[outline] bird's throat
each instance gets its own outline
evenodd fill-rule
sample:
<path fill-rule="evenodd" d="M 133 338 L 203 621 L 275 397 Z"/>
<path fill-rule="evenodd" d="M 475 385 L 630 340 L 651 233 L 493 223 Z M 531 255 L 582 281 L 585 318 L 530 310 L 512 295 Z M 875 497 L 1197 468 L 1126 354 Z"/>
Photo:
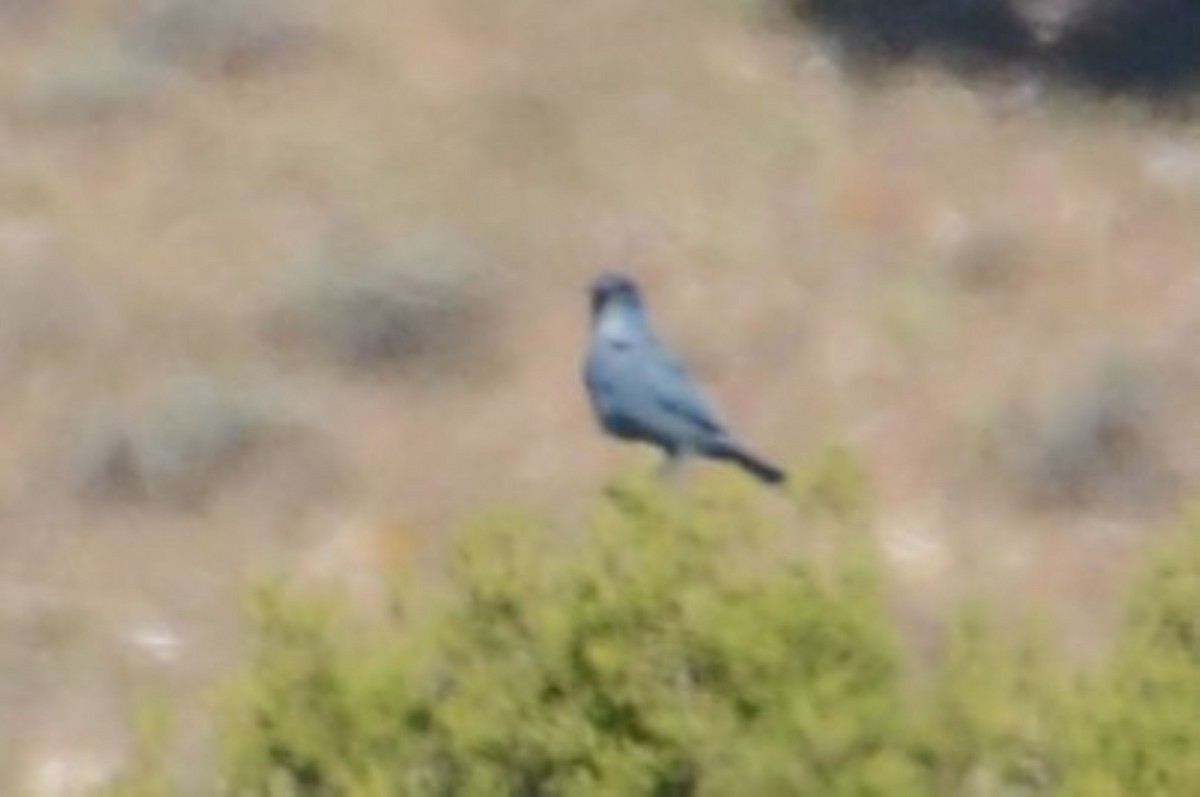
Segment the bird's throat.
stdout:
<path fill-rule="evenodd" d="M 649 337 L 649 331 L 640 313 L 636 308 L 616 307 L 610 307 L 601 312 L 598 317 L 594 329 L 594 335 L 602 341 L 622 347 L 630 345 L 638 340 Z"/>

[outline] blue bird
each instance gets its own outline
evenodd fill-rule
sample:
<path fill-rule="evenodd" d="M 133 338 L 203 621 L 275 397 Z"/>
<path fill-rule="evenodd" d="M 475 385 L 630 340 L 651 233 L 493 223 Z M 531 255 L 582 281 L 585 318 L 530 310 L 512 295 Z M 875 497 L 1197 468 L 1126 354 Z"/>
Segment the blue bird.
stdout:
<path fill-rule="evenodd" d="M 591 332 L 584 365 L 584 379 L 594 412 L 603 429 L 617 438 L 648 443 L 659 447 L 665 453 L 664 471 L 671 472 L 686 456 L 695 455 L 733 462 L 765 482 L 777 485 L 785 479 L 783 471 L 747 450 L 732 437 L 715 409 L 673 353 L 660 343 L 649 322 L 637 284 L 625 275 L 610 273 L 596 279 L 591 288 Z"/>

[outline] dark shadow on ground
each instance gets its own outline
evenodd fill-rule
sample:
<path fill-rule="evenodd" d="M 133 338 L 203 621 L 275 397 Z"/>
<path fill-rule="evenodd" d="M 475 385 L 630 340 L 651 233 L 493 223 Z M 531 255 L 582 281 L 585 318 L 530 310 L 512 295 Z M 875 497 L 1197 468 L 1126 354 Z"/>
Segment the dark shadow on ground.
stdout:
<path fill-rule="evenodd" d="M 872 72 L 915 61 L 930 61 L 970 74 L 1016 72 L 1040 76 L 1087 91 L 1167 103 L 1188 100 L 1200 86 L 1200 3 L 1195 0 L 1094 0 L 1056 27 L 1048 26 L 1020 12 L 1010 0 L 781 0 L 790 19 L 801 21 L 836 41 L 850 64 Z"/>

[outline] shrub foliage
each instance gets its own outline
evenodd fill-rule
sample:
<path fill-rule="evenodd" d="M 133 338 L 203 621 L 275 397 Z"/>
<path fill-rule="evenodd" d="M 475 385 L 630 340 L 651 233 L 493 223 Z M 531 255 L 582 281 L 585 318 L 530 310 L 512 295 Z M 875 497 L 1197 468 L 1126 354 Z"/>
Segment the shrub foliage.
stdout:
<path fill-rule="evenodd" d="M 887 624 L 875 571 L 853 556 L 817 569 L 797 555 L 735 495 L 689 502 L 640 483 L 613 486 L 586 531 L 572 540 L 537 522 L 510 516 L 493 517 L 465 530 L 454 554 L 452 598 L 422 630 L 402 621 L 358 638 L 327 606 L 268 590 L 257 599 L 258 653 L 227 714 L 230 794 L 355 795 L 541 795 L 898 794 L 917 782 L 918 767 L 901 752 L 902 712 L 896 644 Z"/>
<path fill-rule="evenodd" d="M 399 795 L 997 795 L 1177 795 L 1197 792 L 1200 767 L 1200 514 L 1170 542 L 1132 593 L 1128 617 L 1109 661 L 1082 673 L 1059 663 L 1043 633 L 1005 634 L 979 608 L 961 613 L 933 670 L 911 677 L 889 620 L 878 567 L 864 549 L 865 493 L 842 452 L 800 482 L 788 523 L 769 522 L 737 485 L 722 483 L 698 496 L 681 496 L 638 481 L 622 481 L 607 490 L 587 523 L 566 528 L 515 514 L 495 514 L 461 530 L 443 590 L 399 590 L 394 612 L 369 622 L 340 607 L 335 598 L 278 587 L 262 589 L 252 599 L 254 643 L 250 662 L 224 694 L 219 717 L 221 794 L 302 797 L 379 797 Z"/>

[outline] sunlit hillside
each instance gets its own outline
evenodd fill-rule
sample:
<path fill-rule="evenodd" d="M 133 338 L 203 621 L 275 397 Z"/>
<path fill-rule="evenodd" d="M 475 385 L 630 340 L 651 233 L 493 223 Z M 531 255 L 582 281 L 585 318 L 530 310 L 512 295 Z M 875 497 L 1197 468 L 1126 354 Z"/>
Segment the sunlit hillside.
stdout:
<path fill-rule="evenodd" d="M 753 2 L 511 0 L 0 2 L 0 776 L 4 794 L 74 795 L 105 779 L 126 754 L 131 708 L 148 693 L 176 704 L 184 756 L 205 756 L 206 689 L 238 656 L 243 588 L 268 574 L 339 584 L 366 606 L 379 599 L 388 562 L 438 567 L 454 523 L 486 507 L 517 504 L 569 519 L 618 471 L 655 469 L 655 454 L 605 440 L 596 430 L 578 380 L 589 279 L 614 267 L 639 277 L 663 335 L 678 345 L 739 432 L 778 460 L 798 463 L 824 447 L 845 444 L 863 460 L 878 499 L 875 527 L 901 623 L 920 649 L 958 600 L 984 595 L 1016 613 L 1036 608 L 1082 661 L 1104 648 L 1128 573 L 1200 480 L 1200 370 L 1195 353 L 1200 337 L 1200 123 L 1118 96 L 1100 100 L 1017 70 L 963 81 L 951 70 L 910 61 L 880 74 L 843 69 L 836 46 Z"/>

